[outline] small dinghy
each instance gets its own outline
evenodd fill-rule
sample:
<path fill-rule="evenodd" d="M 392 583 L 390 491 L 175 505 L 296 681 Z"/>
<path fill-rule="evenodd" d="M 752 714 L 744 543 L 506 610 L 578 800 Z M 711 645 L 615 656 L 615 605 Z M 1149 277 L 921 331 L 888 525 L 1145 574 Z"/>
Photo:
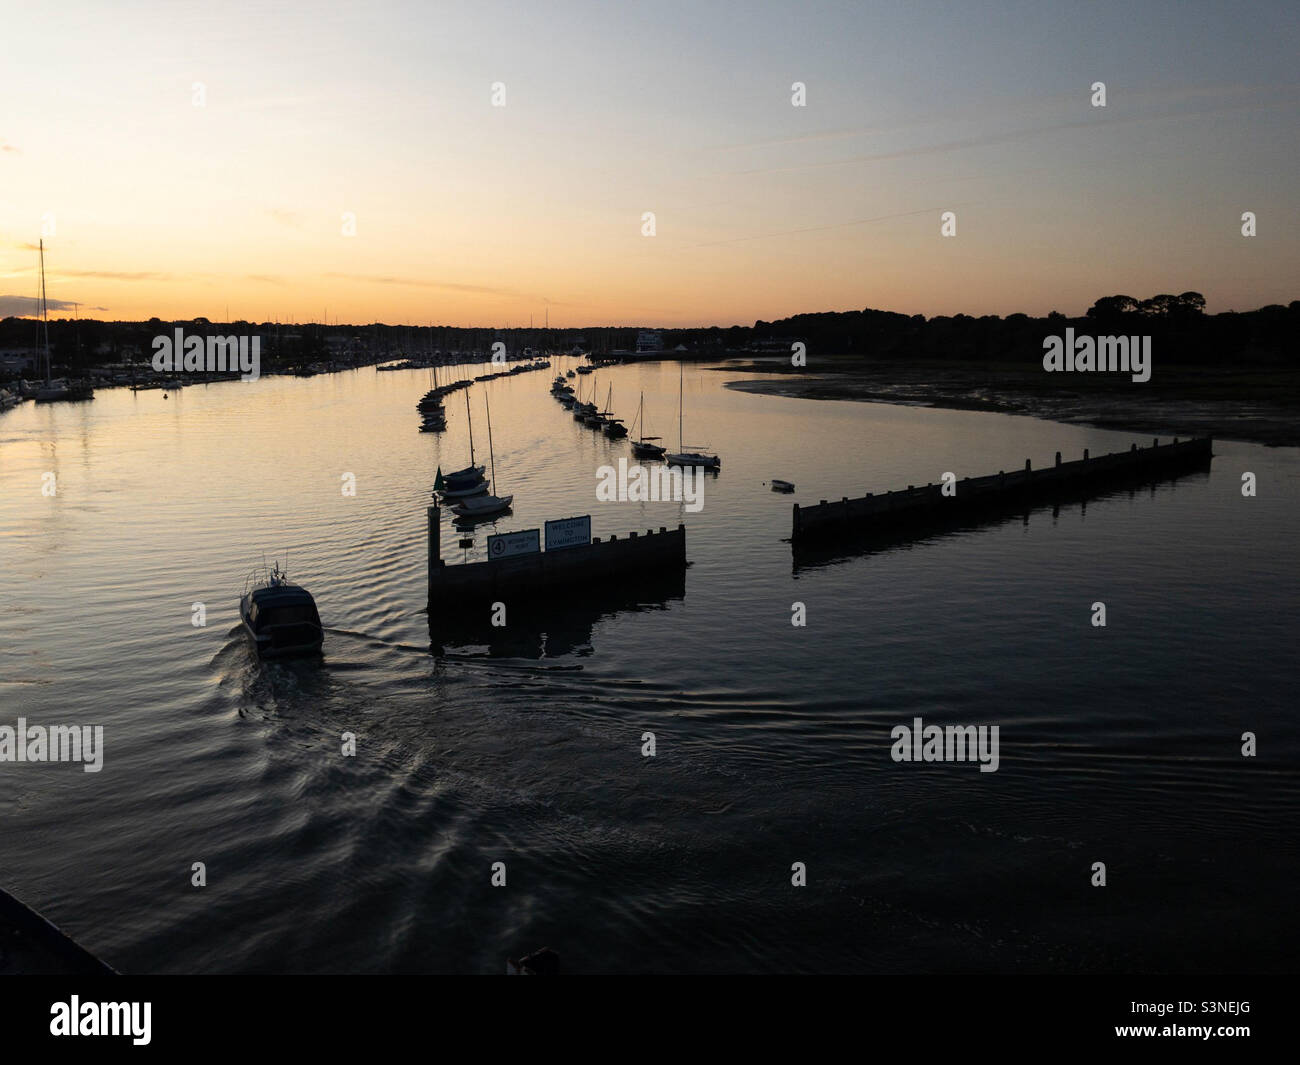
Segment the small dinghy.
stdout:
<path fill-rule="evenodd" d="M 513 495 L 499 497 L 489 494 L 465 498 L 450 508 L 461 519 L 474 519 L 494 516 L 504 512 L 512 505 Z"/>
<path fill-rule="evenodd" d="M 302 587 L 289 583 L 286 575 L 276 564 L 265 579 L 244 594 L 240 602 L 240 615 L 245 631 L 253 641 L 259 656 L 264 658 L 314 655 L 321 651 L 323 643 L 323 630 L 313 596 Z M 259 579 L 255 575 L 249 583 Z"/>
<path fill-rule="evenodd" d="M 486 480 L 482 480 L 477 483 L 454 489 L 444 489 L 440 493 L 435 491 L 434 495 L 440 495 L 442 499 L 447 500 L 464 499 L 478 496 L 486 493 L 489 487 Z"/>
<path fill-rule="evenodd" d="M 795 489 L 795 485 L 791 482 L 778 479 L 772 479 L 770 483 L 772 491 L 787 493 L 792 493 Z"/>

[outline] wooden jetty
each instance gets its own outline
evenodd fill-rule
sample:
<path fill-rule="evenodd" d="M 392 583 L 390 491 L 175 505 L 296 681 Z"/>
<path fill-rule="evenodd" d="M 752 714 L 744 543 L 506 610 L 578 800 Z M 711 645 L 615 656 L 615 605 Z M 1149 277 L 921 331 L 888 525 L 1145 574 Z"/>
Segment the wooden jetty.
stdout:
<path fill-rule="evenodd" d="M 1206 465 L 1212 457 L 1212 439 L 1200 438 L 1160 445 L 1158 438 L 1146 449 L 1133 444 L 1129 451 L 1091 457 L 1085 448 L 1082 459 L 1063 463 L 1057 451 L 1054 465 L 1034 470 L 1027 459 L 1022 470 L 956 480 L 953 493 L 945 496 L 943 482 L 837 501 L 822 500 L 815 506 L 793 505 L 792 541 L 796 543 L 867 532 L 885 532 L 906 524 L 920 524 L 982 510 L 1015 507 L 1084 490 L 1093 490 L 1174 474 Z"/>
<path fill-rule="evenodd" d="M 440 556 L 440 507 L 428 507 L 428 609 L 445 616 L 447 610 L 497 601 L 515 602 L 552 595 L 562 599 L 579 589 L 597 587 L 615 590 L 620 582 L 658 571 L 685 570 L 685 525 L 630 534 L 626 537 L 594 538 L 581 545 L 450 566 Z"/>

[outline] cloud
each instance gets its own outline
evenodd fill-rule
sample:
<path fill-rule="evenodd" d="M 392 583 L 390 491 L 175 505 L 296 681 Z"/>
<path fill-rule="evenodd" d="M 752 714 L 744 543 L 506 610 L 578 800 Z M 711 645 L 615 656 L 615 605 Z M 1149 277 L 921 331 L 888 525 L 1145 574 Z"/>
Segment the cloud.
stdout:
<path fill-rule="evenodd" d="M 40 314 L 39 300 L 33 296 L 7 295 L 0 295 L 0 317 L 17 316 L 35 317 Z M 52 299 L 45 300 L 50 311 L 75 311 L 78 305 L 72 301 Z M 101 311 L 107 308 L 93 308 Z"/>
<path fill-rule="evenodd" d="M 4 152 L 17 153 L 21 152 L 19 148 L 0 139 L 0 151 Z"/>
<path fill-rule="evenodd" d="M 958 203 L 899 213 L 846 221 L 769 233 L 738 237 L 700 243 L 690 247 L 707 247 L 807 233 L 833 230 L 882 221 L 928 214 L 938 215 L 940 211 L 954 207 L 970 205 Z"/>
<path fill-rule="evenodd" d="M 321 276 L 327 279 L 415 287 L 440 289 L 444 291 L 474 295 L 486 295 L 498 297 L 540 300 L 545 298 L 533 294 L 523 293 L 516 290 L 445 282 L 426 279 L 418 279 L 387 276 L 374 276 L 337 273 L 326 273 Z M 551 306 L 565 306 L 551 301 Z"/>
<path fill-rule="evenodd" d="M 173 275 L 164 273 L 146 272 L 133 272 L 86 270 L 73 270 L 61 269 L 57 271 L 58 277 L 65 277 L 117 281 L 169 281 L 173 279 Z"/>
<path fill-rule="evenodd" d="M 826 161 L 801 162 L 782 166 L 756 168 L 732 173 L 737 176 L 819 169 L 936 154 L 969 148 L 987 146 L 1030 138 L 1059 131 L 1200 118 L 1228 113 L 1280 106 L 1294 106 L 1298 101 L 1293 96 L 1272 100 L 1245 99 L 1235 103 L 1225 103 L 1215 107 L 1185 112 L 1107 116 L 1093 115 L 1087 118 L 983 135 L 934 144 Z M 1256 92 L 1248 92 L 1243 95 L 1256 96 Z"/>

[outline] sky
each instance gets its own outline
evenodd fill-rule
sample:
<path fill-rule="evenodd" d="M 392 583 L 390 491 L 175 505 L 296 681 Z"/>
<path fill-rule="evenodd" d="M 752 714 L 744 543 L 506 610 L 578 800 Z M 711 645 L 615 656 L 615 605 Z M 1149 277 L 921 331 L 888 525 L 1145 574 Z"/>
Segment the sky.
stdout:
<path fill-rule="evenodd" d="M 802 2 L 472 3 L 0 2 L 0 314 L 28 313 L 38 284 L 36 242 L 44 238 L 51 314 L 117 319 L 190 318 L 511 326 L 666 326 L 751 324 L 799 313 L 873 307 L 915 314 L 1082 313 L 1100 295 L 1203 292 L 1212 313 L 1300 299 L 1300 65 L 1300 4 L 1280 3 L 806 3 Z M 940 235 L 944 211 L 956 214 L 956 235 Z M 1244 211 L 1255 213 L 1257 236 L 1241 235 Z M 1093 83 L 1105 83 L 1106 107 L 1093 106 Z"/>

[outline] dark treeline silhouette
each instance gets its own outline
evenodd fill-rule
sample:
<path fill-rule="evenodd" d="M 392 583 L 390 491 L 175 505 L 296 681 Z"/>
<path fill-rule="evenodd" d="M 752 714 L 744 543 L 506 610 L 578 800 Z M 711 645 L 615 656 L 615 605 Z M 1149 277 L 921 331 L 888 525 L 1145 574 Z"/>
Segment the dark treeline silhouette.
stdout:
<path fill-rule="evenodd" d="M 912 316 L 874 309 L 804 314 L 773 322 L 759 321 L 751 328 L 666 331 L 670 343 L 736 349 L 756 346 L 785 353 L 796 340 L 805 343 L 809 354 L 842 355 L 910 360 L 954 360 L 988 362 L 1018 362 L 1042 358 L 1044 338 L 1072 326 L 1077 334 L 1150 336 L 1163 365 L 1214 363 L 1218 365 L 1297 363 L 1297 337 L 1300 333 L 1300 300 L 1246 312 L 1204 313 L 1205 299 L 1197 292 L 1156 296 L 1141 300 L 1122 294 L 1098 299 L 1083 318 L 1071 318 L 1057 312 L 1038 318 L 1019 313 L 1006 316 Z"/>
<path fill-rule="evenodd" d="M 1119 294 L 1098 299 L 1081 319 L 1054 312 L 1042 318 L 1023 314 L 974 316 L 963 315 L 927 317 L 873 309 L 803 314 L 750 326 L 661 329 L 665 357 L 715 358 L 765 352 L 788 355 L 791 343 L 805 343 L 810 357 L 835 355 L 865 359 L 1018 362 L 1041 359 L 1044 338 L 1072 326 L 1077 333 L 1149 335 L 1162 366 L 1208 364 L 1220 367 L 1297 367 L 1297 338 L 1300 334 L 1300 300 L 1247 312 L 1205 313 L 1205 298 L 1196 292 L 1162 294 L 1143 299 Z M 338 340 L 345 336 L 351 361 L 404 355 L 415 358 L 434 351 L 489 352 L 493 342 L 504 341 L 513 358 L 525 347 L 566 351 L 576 346 L 602 356 L 635 349 L 639 327 L 591 327 L 584 329 L 497 329 L 444 326 L 338 325 L 235 322 L 214 323 L 204 318 L 172 322 L 155 318 L 141 322 L 58 319 L 49 323 L 53 362 L 72 369 L 130 360 L 148 363 L 154 337 L 180 327 L 188 334 L 260 334 L 264 361 L 270 366 L 311 362 L 339 354 Z M 0 319 L 0 349 L 36 349 L 40 346 L 39 323 L 31 318 Z"/>

